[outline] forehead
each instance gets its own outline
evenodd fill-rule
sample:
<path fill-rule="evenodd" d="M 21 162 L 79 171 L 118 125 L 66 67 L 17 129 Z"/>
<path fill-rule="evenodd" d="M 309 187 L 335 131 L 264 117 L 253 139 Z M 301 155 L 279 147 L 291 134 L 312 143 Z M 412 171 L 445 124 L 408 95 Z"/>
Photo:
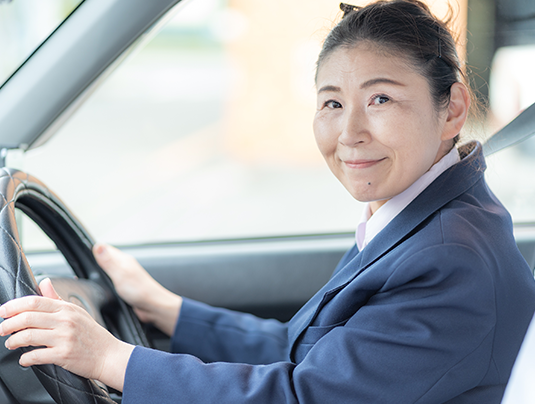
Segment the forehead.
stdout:
<path fill-rule="evenodd" d="M 373 79 L 382 78 L 403 83 L 407 85 L 426 85 L 427 81 L 414 66 L 409 58 L 390 52 L 383 47 L 372 44 L 362 43 L 355 46 L 347 48 L 341 47 L 335 50 L 325 59 L 322 62 L 318 68 L 316 84 L 319 90 L 325 84 L 331 85 L 352 84 L 358 85 Z"/>

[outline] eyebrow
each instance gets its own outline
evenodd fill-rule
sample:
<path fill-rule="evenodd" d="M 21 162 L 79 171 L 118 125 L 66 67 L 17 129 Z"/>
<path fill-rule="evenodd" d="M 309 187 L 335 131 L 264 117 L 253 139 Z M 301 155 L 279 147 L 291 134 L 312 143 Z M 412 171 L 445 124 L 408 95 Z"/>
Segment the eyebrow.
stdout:
<path fill-rule="evenodd" d="M 326 85 L 318 90 L 318 94 L 322 92 L 340 92 L 341 90 L 341 88 L 337 86 L 330 85 Z"/>
<path fill-rule="evenodd" d="M 406 85 L 402 83 L 391 79 L 385 78 L 376 78 L 367 81 L 361 84 L 360 88 L 362 89 L 370 87 L 376 84 L 387 83 L 385 84 L 390 84 L 398 86 L 404 86 Z"/>
<path fill-rule="evenodd" d="M 360 87 L 362 89 L 368 88 L 374 85 L 384 83 L 399 86 L 405 86 L 405 84 L 391 79 L 385 78 L 374 78 L 376 79 L 371 79 L 361 84 Z M 341 88 L 337 86 L 331 85 L 326 85 L 318 90 L 318 94 L 324 92 L 340 92 Z"/>

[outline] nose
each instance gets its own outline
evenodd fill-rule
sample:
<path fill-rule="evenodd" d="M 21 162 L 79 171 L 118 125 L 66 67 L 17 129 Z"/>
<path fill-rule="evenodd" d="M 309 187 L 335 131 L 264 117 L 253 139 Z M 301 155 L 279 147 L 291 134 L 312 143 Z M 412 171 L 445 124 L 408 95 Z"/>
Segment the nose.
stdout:
<path fill-rule="evenodd" d="M 366 143 L 370 138 L 370 132 L 368 126 L 368 121 L 364 113 L 356 109 L 346 109 L 345 112 L 340 134 L 339 139 L 339 143 L 348 147 L 354 147 L 360 144 Z"/>

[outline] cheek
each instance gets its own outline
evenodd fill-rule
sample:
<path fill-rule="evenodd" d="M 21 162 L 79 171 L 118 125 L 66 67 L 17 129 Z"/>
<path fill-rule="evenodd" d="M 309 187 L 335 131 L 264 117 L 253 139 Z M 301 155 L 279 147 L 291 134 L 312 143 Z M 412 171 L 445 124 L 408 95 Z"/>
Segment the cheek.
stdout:
<path fill-rule="evenodd" d="M 313 123 L 313 129 L 316 142 L 321 153 L 326 158 L 333 153 L 336 147 L 337 139 L 331 125 L 325 117 L 316 116 Z"/>
<path fill-rule="evenodd" d="M 435 162 L 438 151 L 440 147 L 440 142 L 438 142 L 432 137 L 432 133 L 424 132 L 413 132 L 414 136 L 405 138 L 402 143 L 395 145 L 396 157 L 395 168 L 398 176 L 404 181 L 413 182 L 430 169 Z"/>

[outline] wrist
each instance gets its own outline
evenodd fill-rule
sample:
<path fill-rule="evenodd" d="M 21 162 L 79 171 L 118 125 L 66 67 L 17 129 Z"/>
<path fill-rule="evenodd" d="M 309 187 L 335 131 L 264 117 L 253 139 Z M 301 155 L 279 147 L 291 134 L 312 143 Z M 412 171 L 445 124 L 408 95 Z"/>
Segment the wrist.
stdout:
<path fill-rule="evenodd" d="M 167 291 L 166 295 L 161 298 L 158 303 L 154 305 L 151 315 L 151 323 L 153 324 L 163 332 L 169 336 L 172 336 L 177 322 L 182 305 L 183 298 L 169 291 Z"/>
<path fill-rule="evenodd" d="M 97 379 L 108 386 L 122 392 L 123 390 L 125 376 L 128 362 L 135 346 L 116 339 L 116 343 L 109 347 L 108 351 L 104 356 L 103 364 L 101 374 Z"/>

